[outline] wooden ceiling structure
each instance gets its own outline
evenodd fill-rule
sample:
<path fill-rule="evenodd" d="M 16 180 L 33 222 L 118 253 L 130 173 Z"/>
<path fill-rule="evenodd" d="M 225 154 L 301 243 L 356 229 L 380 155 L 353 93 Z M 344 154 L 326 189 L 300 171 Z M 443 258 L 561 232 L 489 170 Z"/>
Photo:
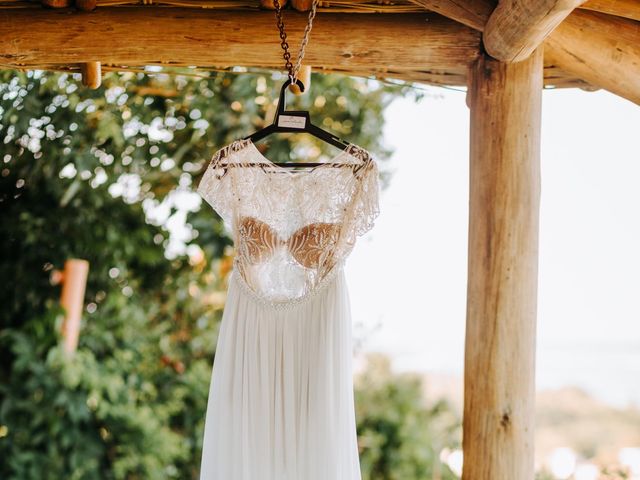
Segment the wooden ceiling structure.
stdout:
<path fill-rule="evenodd" d="M 540 134 L 542 90 L 545 86 L 608 90 L 640 105 L 640 0 L 382 0 L 321 1 L 304 62 L 315 70 L 407 80 L 437 85 L 467 86 L 467 104 L 470 110 L 470 165 L 467 321 L 465 348 L 465 395 L 463 428 L 464 480 L 534 480 L 533 454 L 539 205 L 540 199 Z M 91 84 L 98 84 L 100 69 L 124 70 L 149 65 L 216 67 L 242 66 L 281 69 L 282 61 L 273 12 L 267 11 L 268 0 L 41 0 L 51 8 L 43 8 L 37 1 L 0 0 L 0 68 L 80 70 Z M 284 16 L 292 46 L 304 30 L 310 0 L 289 0 L 293 8 Z"/>
<path fill-rule="evenodd" d="M 504 1 L 495 9 L 495 0 L 341 0 L 321 2 L 312 40 L 305 59 L 316 71 L 321 69 L 348 74 L 400 79 L 437 85 L 467 86 L 467 68 L 484 50 L 493 57 L 506 62 L 522 59 L 530 52 L 530 46 L 519 44 L 517 39 L 527 37 L 534 41 L 544 40 L 545 85 L 549 87 L 578 87 L 590 90 L 603 88 L 640 104 L 640 1 L 620 0 Z M 17 0 L 0 0 L 0 38 L 5 39 L 0 56 L 0 68 L 38 68 L 79 70 L 88 63 L 99 61 L 103 70 L 120 70 L 151 65 L 226 67 L 241 64 L 248 67 L 281 68 L 280 45 L 274 38 L 274 19 L 259 5 L 270 0 L 76 0 L 76 4 L 94 10 L 89 14 L 74 14 L 72 9 L 43 9 L 39 1 Z M 305 14 L 287 16 L 287 28 L 293 38 L 299 38 L 305 24 Z M 291 0 L 293 7 L 302 10 L 309 8 L 310 0 Z M 52 5 L 68 6 L 75 0 L 41 0 Z M 529 23 L 520 25 L 522 18 Z"/>

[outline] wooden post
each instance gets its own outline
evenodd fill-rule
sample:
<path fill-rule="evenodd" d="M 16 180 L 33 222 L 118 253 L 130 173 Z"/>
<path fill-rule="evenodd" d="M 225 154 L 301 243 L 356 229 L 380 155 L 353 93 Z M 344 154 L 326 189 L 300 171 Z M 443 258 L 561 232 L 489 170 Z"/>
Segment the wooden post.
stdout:
<path fill-rule="evenodd" d="M 307 93 L 310 87 L 311 79 L 311 67 L 307 65 L 302 65 L 299 71 L 297 78 L 301 81 L 304 86 L 304 92 L 300 90 L 300 87 L 296 84 L 292 84 L 289 86 L 289 90 L 296 95 L 302 95 L 303 93 Z"/>
<path fill-rule="evenodd" d="M 64 351 L 71 356 L 76 351 L 79 337 L 80 325 L 84 303 L 85 290 L 89 264 L 86 260 L 76 259 L 70 259 L 65 262 L 64 271 L 62 277 L 63 285 L 61 295 L 61 304 L 64 308 L 66 312 L 61 333 L 63 340 Z"/>
<path fill-rule="evenodd" d="M 536 309 L 537 294 L 538 229 L 540 186 L 540 131 L 543 78 L 543 56 L 540 47 L 528 59 L 516 64 L 504 64 L 483 55 L 470 70 L 469 104 L 471 113 L 470 156 L 470 203 L 467 314 L 465 356 L 465 383 L 463 447 L 464 455 L 463 480 L 533 480 Z"/>
<path fill-rule="evenodd" d="M 101 66 L 100 62 L 89 62 L 81 64 L 82 84 L 92 89 L 96 89 L 100 87 L 101 83 Z"/>

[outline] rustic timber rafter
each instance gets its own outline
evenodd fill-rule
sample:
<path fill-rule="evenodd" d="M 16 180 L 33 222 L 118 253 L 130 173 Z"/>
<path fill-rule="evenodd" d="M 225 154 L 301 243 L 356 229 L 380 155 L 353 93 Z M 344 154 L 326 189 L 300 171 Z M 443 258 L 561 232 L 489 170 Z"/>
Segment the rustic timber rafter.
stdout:
<path fill-rule="evenodd" d="M 501 0 L 499 4 L 489 18 L 484 29 L 483 42 L 487 53 L 498 60 L 508 62 L 521 61 L 528 57 L 561 22 L 579 5 L 586 0 Z"/>
<path fill-rule="evenodd" d="M 489 0 L 410 0 L 414 4 L 429 10 L 433 11 L 479 31 L 483 31 L 486 23 L 494 8 L 493 2 Z"/>
<path fill-rule="evenodd" d="M 0 43 L 0 68 L 50 68 L 77 71 L 87 62 L 100 62 L 104 71 L 137 68 L 151 64 L 224 68 L 235 65 L 280 69 L 280 50 L 274 35 L 272 13 L 256 9 L 252 11 L 225 10 L 217 0 L 210 0 L 211 8 L 147 7 L 108 7 L 99 5 L 91 14 L 81 14 L 72 9 L 44 10 L 29 2 L 22 8 L 0 9 L 0 38 L 9 40 Z M 399 0 L 413 3 L 415 10 L 426 9 L 437 13 L 331 13 L 335 7 L 328 4 L 320 10 L 330 21 L 317 21 L 313 33 L 324 42 L 311 42 L 307 58 L 314 71 L 339 71 L 347 74 L 394 78 L 439 85 L 466 85 L 467 67 L 481 52 L 481 33 L 501 11 L 494 0 Z M 545 84 L 559 87 L 576 86 L 587 89 L 605 88 L 635 102 L 640 98 L 640 86 L 636 80 L 638 67 L 636 45 L 640 45 L 640 29 L 633 19 L 640 18 L 640 3 L 636 0 L 589 0 L 569 15 L 545 41 Z M 306 14 L 289 13 L 288 28 L 294 37 L 301 34 Z M 337 9 L 342 12 L 353 11 L 360 3 L 344 3 Z M 539 4 L 552 5 L 581 0 L 540 0 Z M 489 53 L 499 56 L 490 46 L 491 32 L 485 32 Z M 408 11 L 406 2 L 398 10 L 394 8 L 388 11 Z M 296 0 L 299 9 L 306 8 L 303 0 Z M 516 0 L 503 0 L 502 9 Z M 612 62 L 614 74 L 610 74 L 608 62 Z M 594 11 L 606 12 L 612 15 L 599 15 Z M 529 0 L 518 0 L 524 4 L 533 3 Z"/>
<path fill-rule="evenodd" d="M 623 17 L 635 18 L 640 16 L 640 3 L 636 0 L 590 0 L 567 16 L 544 42 L 546 70 L 558 68 L 562 71 L 580 78 L 594 86 L 606 89 L 640 105 L 640 23 Z M 438 8 L 438 13 L 484 32 L 491 15 L 491 0 L 471 0 L 467 3 L 460 0 L 410 0 L 427 8 Z M 473 5 L 473 10 L 476 14 L 471 22 L 468 10 L 462 11 L 461 5 Z M 614 13 L 618 16 L 587 11 L 592 10 Z"/>
<path fill-rule="evenodd" d="M 640 105 L 640 23 L 629 20 L 593 12 L 576 11 L 565 20 L 548 39 L 545 46 L 546 55 L 550 61 L 593 84 L 598 85 Z"/>
<path fill-rule="evenodd" d="M 639 21 L 640 21 L 640 2 L 637 0 L 590 0 L 583 4 L 580 8 L 599 12 Z"/>
<path fill-rule="evenodd" d="M 97 8 L 91 15 L 59 10 L 24 10 L 0 11 L 0 38 L 10 38 L 11 42 L 0 42 L 0 63 L 22 65 L 83 63 L 93 61 L 111 65 L 140 65 L 157 64 L 225 66 L 237 65 L 282 68 L 282 58 L 271 12 L 245 12 L 166 8 L 157 8 L 152 15 L 146 7 L 114 8 Z M 462 70 L 479 55 L 480 33 L 434 13 L 417 14 L 372 15 L 366 14 L 332 14 L 329 21 L 315 21 L 313 37 L 323 40 L 309 43 L 304 62 L 311 67 L 369 69 L 376 67 L 398 70 Z M 300 38 L 307 19 L 306 14 L 290 12 L 287 17 L 287 29 L 292 38 Z M 412 38 L 411 43 L 398 40 Z"/>
<path fill-rule="evenodd" d="M 428 10 L 436 12 L 442 15 L 479 31 L 484 31 L 487 23 L 497 4 L 498 0 L 408 0 L 413 4 Z M 587 0 L 585 3 L 578 1 L 578 10 L 589 10 L 630 19 L 640 21 L 640 2 L 636 0 Z"/>

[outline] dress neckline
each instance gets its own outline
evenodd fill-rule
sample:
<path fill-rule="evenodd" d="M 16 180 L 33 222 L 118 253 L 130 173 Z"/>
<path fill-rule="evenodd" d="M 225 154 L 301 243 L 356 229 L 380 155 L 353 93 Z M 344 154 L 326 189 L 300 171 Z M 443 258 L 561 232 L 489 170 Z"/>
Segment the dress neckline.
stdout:
<path fill-rule="evenodd" d="M 346 148 L 342 150 L 326 162 L 321 165 L 315 166 L 308 170 L 301 170 L 293 171 L 288 167 L 284 167 L 275 163 L 261 153 L 255 144 L 252 139 L 247 139 L 247 145 L 261 158 L 259 159 L 270 166 L 270 167 L 287 174 L 290 176 L 297 176 L 301 174 L 310 174 L 323 168 L 329 167 L 334 168 L 332 164 L 337 162 L 342 156 L 349 153 L 353 145 L 349 144 Z"/>

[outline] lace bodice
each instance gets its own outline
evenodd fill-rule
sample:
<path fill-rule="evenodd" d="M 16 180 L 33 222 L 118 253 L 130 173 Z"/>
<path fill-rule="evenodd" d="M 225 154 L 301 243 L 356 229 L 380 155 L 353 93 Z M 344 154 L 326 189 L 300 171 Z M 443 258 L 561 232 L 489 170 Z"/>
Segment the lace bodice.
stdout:
<path fill-rule="evenodd" d="M 350 145 L 327 163 L 307 170 L 292 170 L 275 164 L 262 155 L 251 140 L 238 140 L 215 152 L 196 190 L 221 217 L 232 235 L 236 249 L 234 268 L 255 295 L 270 302 L 285 302 L 303 298 L 311 293 L 340 266 L 352 250 L 357 237 L 371 229 L 379 211 L 378 201 L 379 193 L 378 171 L 376 163 L 367 151 L 355 145 Z"/>

